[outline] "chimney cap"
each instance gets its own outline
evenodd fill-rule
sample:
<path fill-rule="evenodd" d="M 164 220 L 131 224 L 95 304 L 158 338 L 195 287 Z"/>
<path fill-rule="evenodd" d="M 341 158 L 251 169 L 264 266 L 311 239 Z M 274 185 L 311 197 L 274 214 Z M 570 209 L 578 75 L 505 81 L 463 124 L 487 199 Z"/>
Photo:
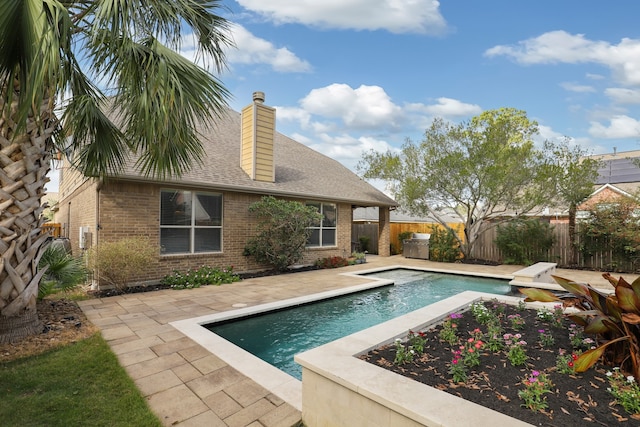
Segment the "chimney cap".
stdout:
<path fill-rule="evenodd" d="M 265 95 L 264 92 L 258 91 L 254 92 L 253 93 L 253 101 L 256 103 L 264 103 L 265 99 Z"/>

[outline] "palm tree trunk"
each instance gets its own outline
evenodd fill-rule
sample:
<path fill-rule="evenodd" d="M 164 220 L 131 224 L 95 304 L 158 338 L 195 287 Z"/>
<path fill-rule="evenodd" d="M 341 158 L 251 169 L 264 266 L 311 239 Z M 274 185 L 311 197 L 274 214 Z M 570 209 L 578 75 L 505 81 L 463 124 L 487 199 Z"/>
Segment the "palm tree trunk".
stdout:
<path fill-rule="evenodd" d="M 50 169 L 51 152 L 50 138 L 55 128 L 51 104 L 48 99 L 44 100 L 38 117 L 31 115 L 25 129 L 18 129 L 14 119 L 18 108 L 19 84 L 16 79 L 12 88 L 3 87 L 0 99 L 0 284 L 0 343 L 17 341 L 31 334 L 40 333 L 42 328 L 37 315 L 36 308 L 39 281 L 45 271 L 38 271 L 37 266 L 41 252 L 41 248 L 48 236 L 41 234 L 41 226 L 44 220 L 41 214 L 44 208 L 41 204 L 41 199 L 45 193 L 44 186 L 48 180 L 46 176 Z M 14 102 L 9 106 L 5 105 L 6 90 L 14 90 Z"/>

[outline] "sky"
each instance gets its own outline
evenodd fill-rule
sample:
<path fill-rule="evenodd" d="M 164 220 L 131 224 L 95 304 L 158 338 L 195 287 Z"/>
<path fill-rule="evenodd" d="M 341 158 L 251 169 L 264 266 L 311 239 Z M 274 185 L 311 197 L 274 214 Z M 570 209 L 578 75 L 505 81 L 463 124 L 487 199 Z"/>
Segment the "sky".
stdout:
<path fill-rule="evenodd" d="M 486 1 L 380 0 L 221 0 L 227 9 L 218 11 L 232 23 L 231 34 L 236 47 L 227 51 L 228 69 L 217 76 L 232 94 L 230 106 L 237 111 L 252 101 L 252 92 L 261 91 L 266 95 L 265 104 L 276 107 L 277 130 L 355 170 L 364 151 L 398 150 L 407 138 L 419 142 L 426 128 L 438 117 L 458 124 L 486 110 L 511 107 L 523 110 L 539 124 L 538 142 L 566 137 L 592 154 L 640 150 L 640 1 L 623 0 L 607 3 L 590 0 Z M 181 53 L 188 58 L 196 58 L 192 46 L 185 42 Z"/>

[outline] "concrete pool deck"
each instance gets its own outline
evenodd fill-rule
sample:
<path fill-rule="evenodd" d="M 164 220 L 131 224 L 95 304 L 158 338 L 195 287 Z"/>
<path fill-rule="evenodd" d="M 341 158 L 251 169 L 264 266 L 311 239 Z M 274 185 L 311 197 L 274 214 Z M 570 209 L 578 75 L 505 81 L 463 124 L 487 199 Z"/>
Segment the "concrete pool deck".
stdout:
<path fill-rule="evenodd" d="M 301 419 L 301 412 L 267 389 L 241 373 L 175 328 L 169 323 L 234 310 L 239 307 L 252 306 L 364 284 L 371 279 L 343 274 L 397 265 L 402 266 L 497 275 L 511 275 L 522 266 L 493 266 L 438 263 L 399 256 L 387 257 L 369 256 L 366 264 L 346 267 L 251 279 L 229 285 L 211 286 L 189 290 L 167 290 L 80 301 L 80 305 L 89 320 L 100 329 L 104 338 L 163 424 L 182 426 L 259 427 L 292 426 Z M 557 275 L 603 287 L 609 286 L 598 272 L 580 271 L 557 269 Z M 627 280 L 634 280 L 638 275 L 623 275 Z"/>

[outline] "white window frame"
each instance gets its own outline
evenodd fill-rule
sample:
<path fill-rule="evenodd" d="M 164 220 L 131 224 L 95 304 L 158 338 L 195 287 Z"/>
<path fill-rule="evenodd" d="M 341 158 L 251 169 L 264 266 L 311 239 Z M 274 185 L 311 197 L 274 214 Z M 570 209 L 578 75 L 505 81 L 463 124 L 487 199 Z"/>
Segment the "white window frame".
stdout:
<path fill-rule="evenodd" d="M 306 248 L 332 248 L 338 246 L 338 235 L 337 231 L 338 227 L 338 206 L 336 203 L 332 203 L 313 201 L 306 201 L 307 206 L 311 205 L 313 206 L 320 205 L 320 213 L 323 217 L 318 226 L 312 226 L 308 228 L 311 230 L 318 230 L 319 240 L 319 245 L 311 245 L 307 242 Z M 327 205 L 333 207 L 336 216 L 335 221 L 335 226 L 326 226 L 323 224 L 324 220 L 324 210 Z M 323 230 L 334 230 L 334 242 L 328 246 L 323 243 Z"/>

